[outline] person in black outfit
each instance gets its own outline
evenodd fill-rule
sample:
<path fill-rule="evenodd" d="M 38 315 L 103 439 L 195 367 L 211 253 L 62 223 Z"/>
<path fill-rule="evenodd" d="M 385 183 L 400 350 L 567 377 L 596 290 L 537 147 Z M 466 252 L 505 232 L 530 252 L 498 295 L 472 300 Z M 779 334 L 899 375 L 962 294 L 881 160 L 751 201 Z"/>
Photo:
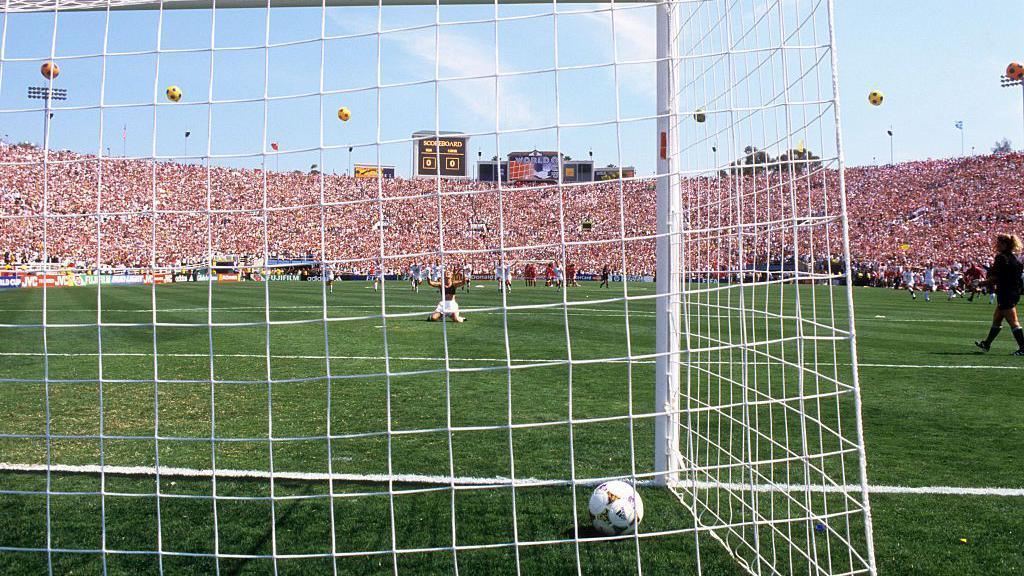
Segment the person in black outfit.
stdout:
<path fill-rule="evenodd" d="M 1019 348 L 1014 356 L 1024 356 L 1024 330 L 1019 323 L 1016 307 L 1024 290 L 1024 281 L 1021 276 L 1024 267 L 1015 254 L 1021 250 L 1022 244 L 1018 236 L 1001 234 L 996 237 L 994 245 L 997 252 L 984 284 L 996 295 L 997 307 L 994 313 L 992 326 L 986 339 L 974 343 L 985 352 L 990 350 L 992 343 L 1000 332 L 1002 320 L 1006 320 L 1010 326 Z"/>
<path fill-rule="evenodd" d="M 598 288 L 603 287 L 608 288 L 609 286 L 610 268 L 606 263 L 601 270 L 601 281 Z"/>

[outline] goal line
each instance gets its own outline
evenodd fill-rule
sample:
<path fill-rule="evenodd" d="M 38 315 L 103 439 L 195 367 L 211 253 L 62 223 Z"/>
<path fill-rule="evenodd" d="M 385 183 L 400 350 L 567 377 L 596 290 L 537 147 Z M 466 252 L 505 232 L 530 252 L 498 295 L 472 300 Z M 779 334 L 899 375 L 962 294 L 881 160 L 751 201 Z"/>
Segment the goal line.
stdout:
<path fill-rule="evenodd" d="M 485 477 L 408 474 L 379 474 L 327 473 L 230 469 L 202 469 L 179 467 L 159 467 L 159 477 L 198 479 L 283 480 L 314 482 L 336 481 L 358 483 L 380 483 L 417 484 L 470 487 L 535 487 L 596 486 L 607 479 L 587 479 L 565 480 L 533 478 Z M 684 482 L 680 485 L 700 489 L 721 489 L 762 493 L 775 493 L 860 494 L 861 484 L 833 485 L 811 484 L 762 483 L 758 484 L 698 481 Z M 0 462 L 0 472 L 14 472 L 35 473 L 42 472 L 91 475 L 102 474 L 122 476 L 157 476 L 157 468 L 149 466 L 116 466 L 53 464 L 31 464 Z M 926 495 L 1024 497 L 1024 488 L 943 486 L 909 486 L 868 484 L 868 491 L 873 494 L 902 495 Z M 654 487 L 656 482 L 649 480 L 638 480 L 635 485 Z"/>

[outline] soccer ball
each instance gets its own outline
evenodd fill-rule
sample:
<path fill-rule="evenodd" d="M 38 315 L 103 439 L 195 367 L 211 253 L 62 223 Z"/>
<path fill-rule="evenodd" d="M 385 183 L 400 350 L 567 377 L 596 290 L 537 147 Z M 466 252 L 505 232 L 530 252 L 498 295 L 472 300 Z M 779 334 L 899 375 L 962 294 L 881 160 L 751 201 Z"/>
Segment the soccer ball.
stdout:
<path fill-rule="evenodd" d="M 45 61 L 41 66 L 40 71 L 43 77 L 51 80 L 56 78 L 60 73 L 60 69 L 58 65 L 54 62 L 50 61 Z"/>
<path fill-rule="evenodd" d="M 706 113 L 704 108 L 697 108 L 694 113 L 694 117 L 696 122 L 700 123 L 704 123 L 706 120 Z"/>
<path fill-rule="evenodd" d="M 341 121 L 346 122 L 351 118 L 351 112 L 347 107 L 341 106 L 338 111 L 338 117 Z"/>
<path fill-rule="evenodd" d="M 173 102 L 178 102 L 182 97 L 182 92 L 178 86 L 173 85 L 166 88 L 166 95 L 167 99 Z"/>
<path fill-rule="evenodd" d="M 875 106 L 879 106 L 883 103 L 884 99 L 884 94 L 880 91 L 876 90 L 869 93 L 868 98 L 869 103 Z"/>
<path fill-rule="evenodd" d="M 1006 72 L 1006 76 L 1012 80 L 1020 80 L 1024 79 L 1024 67 L 1021 63 L 1015 62 L 1011 62 L 1007 67 Z"/>
<path fill-rule="evenodd" d="M 632 533 L 643 518 L 644 506 L 640 496 L 631 485 L 625 482 L 616 480 L 603 483 L 594 490 L 589 500 L 588 509 L 592 524 L 596 530 L 605 535 L 619 535 Z"/>

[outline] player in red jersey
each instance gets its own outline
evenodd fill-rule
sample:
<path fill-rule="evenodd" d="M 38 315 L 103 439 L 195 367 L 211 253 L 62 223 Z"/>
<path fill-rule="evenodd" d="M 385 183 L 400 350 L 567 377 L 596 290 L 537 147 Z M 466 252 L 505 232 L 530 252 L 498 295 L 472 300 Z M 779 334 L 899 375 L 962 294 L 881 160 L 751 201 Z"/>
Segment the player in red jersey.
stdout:
<path fill-rule="evenodd" d="M 535 265 L 532 263 L 528 263 L 524 270 L 524 278 L 526 286 L 536 286 L 536 282 L 537 272 Z"/>
<path fill-rule="evenodd" d="M 984 288 L 982 285 L 982 281 L 985 275 L 985 271 L 981 266 L 974 264 L 964 272 L 964 277 L 965 291 L 969 293 L 967 300 L 972 303 L 976 294 L 984 293 Z"/>
<path fill-rule="evenodd" d="M 577 274 L 576 267 L 574 263 L 566 263 L 565 281 L 568 286 L 578 287 L 577 278 Z"/>
<path fill-rule="evenodd" d="M 545 272 L 545 286 L 550 287 L 554 285 L 555 279 L 555 272 L 553 263 L 549 263 L 546 267 Z"/>

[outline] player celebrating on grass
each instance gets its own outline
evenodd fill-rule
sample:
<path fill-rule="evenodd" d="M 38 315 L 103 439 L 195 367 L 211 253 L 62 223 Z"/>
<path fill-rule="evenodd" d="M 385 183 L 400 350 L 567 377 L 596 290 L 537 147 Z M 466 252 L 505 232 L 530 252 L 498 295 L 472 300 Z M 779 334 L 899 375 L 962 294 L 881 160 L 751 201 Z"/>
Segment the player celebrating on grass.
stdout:
<path fill-rule="evenodd" d="M 428 284 L 433 287 L 439 289 L 442 293 L 442 299 L 428 319 L 433 322 L 441 320 L 445 316 L 449 316 L 453 322 L 460 323 L 466 321 L 459 313 L 459 307 L 455 299 L 456 290 L 467 281 L 460 275 L 458 278 L 451 270 L 446 270 L 441 281 L 429 279 Z"/>
<path fill-rule="evenodd" d="M 902 275 L 903 287 L 908 290 L 912 298 L 916 300 L 916 293 L 914 289 L 916 283 L 915 278 L 915 274 L 912 268 L 907 267 L 903 270 Z"/>
<path fill-rule="evenodd" d="M 930 302 L 931 293 L 935 291 L 937 282 L 936 273 L 936 267 L 930 262 L 925 268 L 923 274 L 923 284 L 924 298 L 926 302 Z"/>
<path fill-rule="evenodd" d="M 1016 254 L 1022 247 L 1021 240 L 1015 235 L 1000 234 L 995 238 L 994 247 L 997 252 L 985 283 L 996 296 L 997 306 L 993 316 L 993 322 L 987 338 L 982 341 L 976 341 L 975 344 L 985 352 L 989 351 L 992 343 L 1000 332 L 1002 320 L 1006 320 L 1010 326 L 1018 346 L 1015 356 L 1024 356 L 1024 330 L 1019 323 L 1016 307 L 1024 290 L 1024 280 L 1022 276 L 1024 268 Z"/>

